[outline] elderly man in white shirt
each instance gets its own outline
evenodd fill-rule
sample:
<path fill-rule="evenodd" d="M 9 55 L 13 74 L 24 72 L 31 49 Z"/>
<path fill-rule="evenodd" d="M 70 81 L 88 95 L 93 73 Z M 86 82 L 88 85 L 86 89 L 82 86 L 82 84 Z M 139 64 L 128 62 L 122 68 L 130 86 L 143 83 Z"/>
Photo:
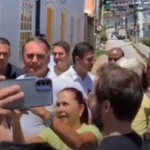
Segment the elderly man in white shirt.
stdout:
<path fill-rule="evenodd" d="M 51 77 L 51 73 L 50 69 L 48 69 L 49 58 L 50 52 L 50 47 L 47 41 L 44 39 L 40 37 L 36 37 L 28 39 L 23 47 L 22 54 L 23 52 L 23 58 L 26 71 L 26 74 L 22 75 L 19 77 L 17 78 L 20 79 L 30 77 L 47 77 L 52 79 L 53 87 L 53 105 L 45 107 L 47 109 L 51 112 L 54 112 L 55 110 L 55 102 L 57 93 L 61 90 L 66 87 L 74 87 L 80 89 L 83 91 L 81 86 L 80 85 L 73 82 L 72 81 L 70 78 L 65 77 L 55 78 Z M 43 124 L 43 120 L 38 116 L 33 113 L 32 110 L 30 111 L 28 111 L 27 114 L 23 114 L 20 121 L 22 129 L 24 135 L 36 135 L 40 133 L 43 128 L 45 128 L 45 125 Z M 32 101 L 32 96 L 31 99 Z"/>

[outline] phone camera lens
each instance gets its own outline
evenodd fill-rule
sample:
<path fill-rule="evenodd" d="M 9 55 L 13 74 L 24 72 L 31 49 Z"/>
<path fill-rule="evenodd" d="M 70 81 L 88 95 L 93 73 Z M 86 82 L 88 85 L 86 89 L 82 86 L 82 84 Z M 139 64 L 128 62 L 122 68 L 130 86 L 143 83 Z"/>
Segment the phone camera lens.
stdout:
<path fill-rule="evenodd" d="M 46 85 L 50 85 L 50 81 L 48 79 L 46 82 Z"/>
<path fill-rule="evenodd" d="M 37 83 L 37 86 L 40 86 L 41 84 L 41 82 L 39 80 Z"/>
<path fill-rule="evenodd" d="M 42 81 L 42 85 L 44 86 L 45 85 L 45 81 Z"/>

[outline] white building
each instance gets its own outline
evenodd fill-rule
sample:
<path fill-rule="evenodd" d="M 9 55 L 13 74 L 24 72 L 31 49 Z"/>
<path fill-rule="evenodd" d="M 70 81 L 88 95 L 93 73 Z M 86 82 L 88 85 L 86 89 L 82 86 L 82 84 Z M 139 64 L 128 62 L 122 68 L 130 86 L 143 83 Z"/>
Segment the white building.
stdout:
<path fill-rule="evenodd" d="M 35 27 L 35 0 L 0 0 L 0 36 L 3 37 L 7 38 L 10 42 L 11 46 L 11 56 L 10 60 L 13 64 L 20 65 L 21 57 L 21 48 L 24 41 L 29 37 L 34 35 Z"/>
<path fill-rule="evenodd" d="M 115 0 L 115 7 L 119 8 L 125 11 L 126 12 L 125 17 L 126 15 L 126 23 L 128 31 L 130 31 L 130 33 L 134 34 L 134 30 L 136 31 L 136 35 L 138 35 L 140 37 L 146 37 L 150 36 L 150 0 Z M 135 25 L 136 23 L 136 27 Z"/>
<path fill-rule="evenodd" d="M 40 25 L 40 33 L 45 35 L 48 41 L 51 43 L 55 42 L 59 40 L 64 40 L 70 43 L 71 47 L 72 47 L 79 41 L 83 41 L 84 35 L 84 0 L 41 0 L 41 6 Z"/>
<path fill-rule="evenodd" d="M 21 48 L 23 44 L 30 36 L 41 35 L 46 37 L 50 44 L 59 40 L 64 40 L 70 43 L 72 48 L 77 42 L 84 40 L 84 0 L 0 0 L 0 36 L 6 38 L 10 41 L 11 45 L 11 56 L 10 61 L 14 64 L 21 66 L 22 62 L 21 52 Z M 38 27 L 38 34 L 36 32 L 37 28 L 37 24 L 39 24 Z M 37 2 L 39 7 L 37 9 Z"/>

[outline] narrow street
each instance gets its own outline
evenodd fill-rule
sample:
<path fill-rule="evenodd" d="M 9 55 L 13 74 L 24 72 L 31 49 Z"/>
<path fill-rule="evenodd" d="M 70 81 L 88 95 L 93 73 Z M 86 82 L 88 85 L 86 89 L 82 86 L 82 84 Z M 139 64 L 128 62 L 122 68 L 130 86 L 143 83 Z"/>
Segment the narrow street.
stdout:
<path fill-rule="evenodd" d="M 107 51 L 114 47 L 119 47 L 124 51 L 126 59 L 127 58 L 135 58 L 139 61 L 144 64 L 146 63 L 144 59 L 137 51 L 132 45 L 132 42 L 126 42 L 122 40 L 113 39 L 109 39 L 106 44 L 105 47 L 105 51 Z M 99 56 L 96 60 L 92 70 L 93 75 L 94 74 L 96 74 L 97 69 L 105 62 L 107 62 L 107 55 L 103 54 L 104 55 Z"/>
<path fill-rule="evenodd" d="M 125 53 L 125 57 L 128 58 L 133 58 L 133 57 L 140 61 L 141 62 L 145 64 L 145 60 L 140 56 L 136 49 L 132 46 L 132 42 L 126 42 L 122 40 L 108 40 L 107 45 L 106 43 L 106 48 L 104 49 L 108 50 L 114 47 L 121 47 L 119 48 L 123 49 L 124 53 Z"/>

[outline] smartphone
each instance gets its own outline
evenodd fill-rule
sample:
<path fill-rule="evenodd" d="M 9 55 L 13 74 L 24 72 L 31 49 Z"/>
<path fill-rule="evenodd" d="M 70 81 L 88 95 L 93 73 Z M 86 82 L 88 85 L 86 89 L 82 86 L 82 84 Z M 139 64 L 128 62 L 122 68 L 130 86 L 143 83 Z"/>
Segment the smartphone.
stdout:
<path fill-rule="evenodd" d="M 11 85 L 17 84 L 20 85 L 21 89 L 24 93 L 24 98 L 21 100 L 19 100 L 8 105 L 7 108 L 12 109 L 27 109 L 32 107 L 47 106 L 51 105 L 53 102 L 53 96 L 52 83 L 51 79 L 47 78 L 26 78 L 22 79 L 12 79 L 8 80 L 0 81 L 0 88 L 9 87 Z"/>

